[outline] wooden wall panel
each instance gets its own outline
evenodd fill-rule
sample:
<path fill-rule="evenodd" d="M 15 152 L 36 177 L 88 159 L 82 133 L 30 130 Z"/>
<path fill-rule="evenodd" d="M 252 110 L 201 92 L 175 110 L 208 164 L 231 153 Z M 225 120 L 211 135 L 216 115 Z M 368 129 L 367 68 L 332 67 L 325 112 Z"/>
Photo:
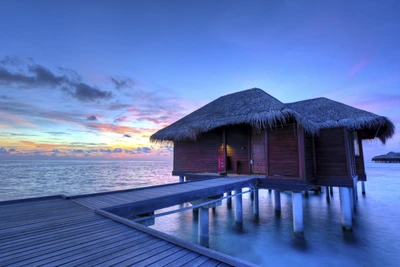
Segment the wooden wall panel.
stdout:
<path fill-rule="evenodd" d="M 317 177 L 348 177 L 347 163 L 346 150 L 346 145 L 344 136 L 344 132 L 343 128 L 334 128 L 330 129 L 324 129 L 320 131 L 318 136 L 315 137 L 316 165 L 317 163 Z"/>
<path fill-rule="evenodd" d="M 268 129 L 268 176 L 284 176 L 299 177 L 298 145 L 297 131 L 297 127 L 294 123 L 290 125 L 286 125 L 278 128 Z"/>
<path fill-rule="evenodd" d="M 247 126 L 233 126 L 226 128 L 227 141 L 227 145 L 228 167 L 228 173 L 249 174 L 249 136 L 250 128 Z"/>
<path fill-rule="evenodd" d="M 307 179 L 310 179 L 316 176 L 315 172 L 314 163 L 314 158 L 313 137 L 309 134 L 305 134 L 304 142 L 305 148 L 305 155 L 306 171 L 306 175 Z"/>
<path fill-rule="evenodd" d="M 251 153 L 253 161 L 252 168 L 252 173 L 257 174 L 266 174 L 266 150 L 265 141 L 266 143 L 265 135 L 265 131 L 258 132 L 258 131 L 253 130 L 251 134 Z"/>
<path fill-rule="evenodd" d="M 204 134 L 195 142 L 193 141 L 182 141 L 174 143 L 174 155 L 173 168 L 174 172 L 218 172 L 218 156 L 223 156 L 222 133 L 222 129 L 218 129 Z"/>

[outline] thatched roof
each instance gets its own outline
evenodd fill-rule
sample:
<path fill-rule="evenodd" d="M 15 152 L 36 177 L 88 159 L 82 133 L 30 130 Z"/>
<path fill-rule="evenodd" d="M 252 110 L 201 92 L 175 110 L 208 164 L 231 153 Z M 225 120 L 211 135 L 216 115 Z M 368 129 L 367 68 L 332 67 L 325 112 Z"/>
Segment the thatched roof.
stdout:
<path fill-rule="evenodd" d="M 288 119 L 294 119 L 309 133 L 314 135 L 318 134 L 319 130 L 324 128 L 341 127 L 346 127 L 351 130 L 361 130 L 368 129 L 376 132 L 375 137 L 380 138 L 383 142 L 394 134 L 394 126 L 392 122 L 385 117 L 380 116 L 325 98 L 319 98 L 292 103 L 285 104 L 258 88 L 254 88 L 223 96 L 213 101 L 152 135 L 150 139 L 154 142 L 189 140 L 196 140 L 200 134 L 223 126 L 242 124 L 247 124 L 258 130 L 276 126 L 286 123 Z"/>

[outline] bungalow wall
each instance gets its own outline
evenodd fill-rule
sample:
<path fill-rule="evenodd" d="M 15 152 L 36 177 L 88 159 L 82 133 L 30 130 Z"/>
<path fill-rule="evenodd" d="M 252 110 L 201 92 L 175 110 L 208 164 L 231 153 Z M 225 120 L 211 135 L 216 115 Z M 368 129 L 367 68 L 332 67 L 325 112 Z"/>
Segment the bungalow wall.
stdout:
<path fill-rule="evenodd" d="M 221 129 L 218 129 L 202 134 L 197 141 L 184 141 L 174 142 L 173 175 L 183 175 L 188 172 L 218 172 L 218 156 L 223 156 L 223 147 L 222 142 L 223 138 Z"/>
<path fill-rule="evenodd" d="M 299 161 L 297 127 L 295 124 L 289 124 L 281 127 L 268 130 L 267 135 L 267 144 L 268 174 L 269 178 L 290 177 L 299 178 Z"/>
<path fill-rule="evenodd" d="M 324 129 L 319 132 L 319 135 L 314 138 L 315 142 L 316 165 L 317 177 L 317 184 L 321 185 L 340 186 L 346 186 L 348 187 L 353 186 L 353 177 L 355 174 L 355 160 L 352 134 L 344 128 L 332 128 L 330 129 Z"/>
<path fill-rule="evenodd" d="M 304 141 L 305 161 L 306 177 L 307 181 L 309 181 L 316 177 L 315 155 L 314 139 L 310 134 L 305 134 L 304 137 Z"/>
<path fill-rule="evenodd" d="M 348 177 L 347 170 L 346 148 L 345 144 L 344 133 L 343 128 L 335 128 L 331 129 L 324 129 L 320 131 L 318 136 L 315 139 L 316 158 L 317 166 L 317 174 L 319 178 L 328 177 Z"/>

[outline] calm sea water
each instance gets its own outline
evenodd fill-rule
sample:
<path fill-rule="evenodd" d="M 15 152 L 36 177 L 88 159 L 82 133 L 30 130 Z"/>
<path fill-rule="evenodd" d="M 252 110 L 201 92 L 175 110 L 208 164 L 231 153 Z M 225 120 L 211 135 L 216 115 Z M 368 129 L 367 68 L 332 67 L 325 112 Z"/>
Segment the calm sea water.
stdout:
<path fill-rule="evenodd" d="M 304 238 L 295 238 L 292 229 L 291 193 L 283 192 L 281 196 L 282 211 L 280 215 L 274 214 L 273 195 L 266 190 L 260 190 L 260 217 L 256 220 L 252 213 L 252 202 L 247 194 L 243 198 L 243 225 L 239 226 L 234 223 L 234 209 L 228 209 L 225 202 L 214 210 L 210 210 L 210 248 L 264 266 L 294 266 L 400 266 L 400 164 L 389 164 L 367 163 L 368 182 L 366 184 L 366 196 L 361 195 L 360 188 L 354 222 L 354 229 L 352 233 L 342 232 L 340 218 L 340 206 L 338 189 L 334 188 L 334 194 L 330 203 L 325 200 L 325 192 L 318 195 L 311 193 L 304 200 L 304 215 L 305 233 Z M 176 182 L 178 177 L 171 177 L 172 164 L 168 162 L 126 162 L 94 161 L 90 162 L 76 161 L 1 161 L 0 166 L 0 200 L 59 194 L 61 193 L 69 195 L 115 190 Z M 197 242 L 197 216 L 191 210 L 157 218 L 154 228 L 186 240 Z M 180 208 L 176 206 L 158 212 Z"/>

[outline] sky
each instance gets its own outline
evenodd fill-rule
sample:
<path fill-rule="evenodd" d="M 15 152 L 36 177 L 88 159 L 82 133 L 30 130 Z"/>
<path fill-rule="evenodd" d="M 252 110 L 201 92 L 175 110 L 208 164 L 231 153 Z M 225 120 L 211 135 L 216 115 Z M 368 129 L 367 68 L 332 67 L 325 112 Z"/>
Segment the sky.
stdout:
<path fill-rule="evenodd" d="M 73 159 L 172 160 L 173 146 L 149 143 L 149 138 L 153 133 L 222 95 L 256 87 L 260 88 L 285 103 L 318 97 L 325 97 L 387 117 L 400 129 L 400 1 L 328 1 L 307 0 L 247 1 L 118 1 L 45 1 L 3 0 L 0 12 L 0 159 Z M 392 151 L 400 152 L 400 134 L 397 129 L 395 136 L 384 145 L 377 140 L 364 142 L 365 159 Z"/>

